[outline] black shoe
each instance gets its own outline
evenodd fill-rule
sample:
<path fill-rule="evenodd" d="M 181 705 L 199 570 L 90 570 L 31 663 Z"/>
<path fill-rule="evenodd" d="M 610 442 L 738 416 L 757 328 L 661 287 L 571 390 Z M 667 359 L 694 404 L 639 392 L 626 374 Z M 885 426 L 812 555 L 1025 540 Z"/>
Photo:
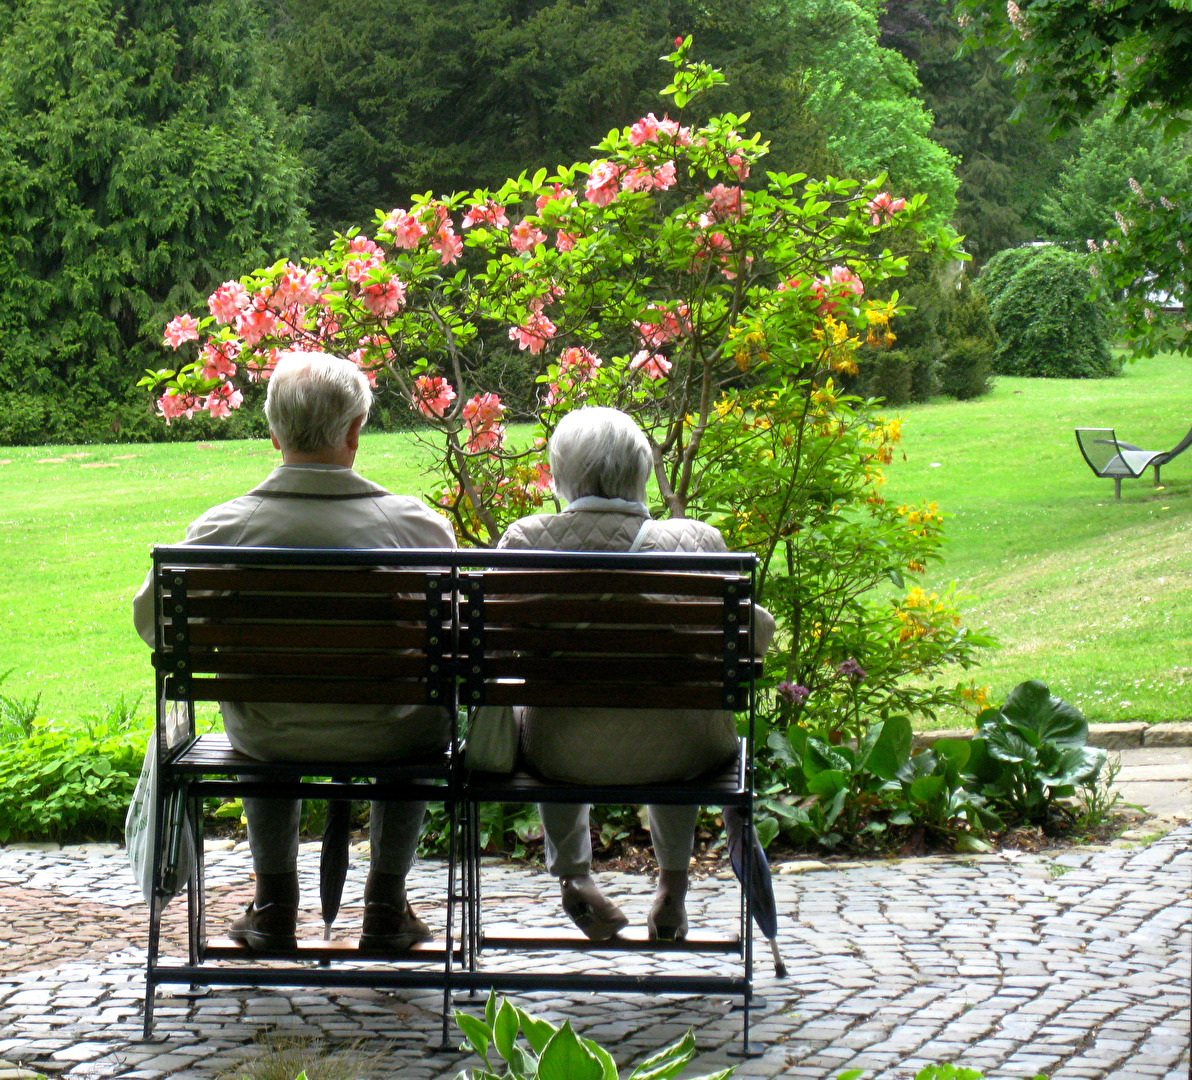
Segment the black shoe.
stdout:
<path fill-rule="evenodd" d="M 429 928 L 413 911 L 407 900 L 403 906 L 380 902 L 368 902 L 365 906 L 362 933 L 359 942 L 360 950 L 382 950 L 388 952 L 406 952 L 415 944 L 431 940 L 433 936 Z"/>
<path fill-rule="evenodd" d="M 234 940 L 240 941 L 254 951 L 271 952 L 297 952 L 296 926 L 297 910 L 295 905 L 276 903 L 268 904 L 259 908 L 250 902 L 244 915 L 234 920 L 229 929 L 229 936 Z"/>

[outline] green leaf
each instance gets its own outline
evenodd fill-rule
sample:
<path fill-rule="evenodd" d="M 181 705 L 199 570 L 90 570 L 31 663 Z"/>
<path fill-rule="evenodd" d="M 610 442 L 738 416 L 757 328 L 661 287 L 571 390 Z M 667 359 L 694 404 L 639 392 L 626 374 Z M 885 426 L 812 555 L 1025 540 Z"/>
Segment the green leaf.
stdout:
<path fill-rule="evenodd" d="M 1082 747 L 1087 743 L 1088 726 L 1083 714 L 1076 708 L 1049 692 L 1048 686 L 1037 680 L 1029 680 L 1018 685 L 1010 692 L 1000 710 L 1003 716 L 1017 726 L 1035 732 L 1040 740 L 1049 741 L 1065 746 Z"/>
<path fill-rule="evenodd" d="M 956 838 L 955 846 L 957 851 L 969 853 L 990 853 L 995 849 L 989 842 L 968 832 L 961 832 Z"/>
<path fill-rule="evenodd" d="M 603 1063 L 581 1043 L 571 1029 L 570 1022 L 566 1021 L 547 1043 L 540 1057 L 538 1069 L 538 1080 L 603 1080 L 604 1070 Z"/>
<path fill-rule="evenodd" d="M 471 1015 L 456 1011 L 454 1017 L 457 1026 L 463 1034 L 475 1052 L 487 1063 L 487 1054 L 489 1045 L 491 1030 L 482 1020 Z"/>
<path fill-rule="evenodd" d="M 493 1041 L 496 1049 L 506 1061 L 512 1060 L 514 1043 L 516 1039 L 519 1027 L 519 1021 L 515 1007 L 506 999 L 502 998 L 493 1029 Z"/>
<path fill-rule="evenodd" d="M 637 1066 L 626 1080 L 666 1080 L 679 1074 L 695 1054 L 695 1041 L 690 1028 L 681 1039 L 660 1050 Z"/>
<path fill-rule="evenodd" d="M 873 774 L 884 779 L 894 779 L 898 771 L 910 758 L 913 734 L 910 722 L 906 717 L 898 716 L 884 721 L 881 726 L 881 730 L 868 756 L 861 763 Z"/>
<path fill-rule="evenodd" d="M 534 1052 L 540 1055 L 551 1038 L 558 1029 L 546 1020 L 532 1016 L 519 1008 L 517 1013 L 521 1028 Z"/>
<path fill-rule="evenodd" d="M 601 1063 L 603 1070 L 602 1080 L 618 1080 L 618 1071 L 614 1060 L 609 1052 L 593 1040 L 582 1038 L 581 1042 Z"/>

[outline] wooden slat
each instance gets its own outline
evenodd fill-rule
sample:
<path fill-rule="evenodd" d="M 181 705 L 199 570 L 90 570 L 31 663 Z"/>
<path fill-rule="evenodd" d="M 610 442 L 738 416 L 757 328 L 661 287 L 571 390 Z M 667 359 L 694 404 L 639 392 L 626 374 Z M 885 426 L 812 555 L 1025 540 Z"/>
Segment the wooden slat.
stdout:
<path fill-rule="evenodd" d="M 293 566 L 282 569 L 227 567 L 164 567 L 161 579 L 168 590 L 173 576 L 183 573 L 189 590 L 349 594 L 369 595 L 406 593 L 421 594 L 425 592 L 426 572 L 392 570 L 380 568 L 308 568 Z M 449 582 L 449 575 L 445 573 L 440 577 L 445 585 Z"/>
<path fill-rule="evenodd" d="M 317 679 L 262 679 L 247 678 L 199 678 L 183 680 L 187 686 L 187 696 L 197 701 L 231 701 L 257 703 L 262 702 L 320 704 L 372 704 L 385 705 L 426 703 L 426 687 L 419 683 L 404 683 L 385 681 L 361 681 Z M 177 678 L 168 678 L 166 688 L 167 697 L 174 697 Z"/>
<path fill-rule="evenodd" d="M 484 672 L 486 679 L 511 678 L 565 682 L 576 680 L 592 682 L 660 684 L 722 682 L 725 663 L 718 657 L 713 659 L 679 656 L 669 658 L 628 656 L 622 654 L 597 657 L 556 654 L 550 657 L 530 656 L 490 656 L 485 659 Z"/>
<path fill-rule="evenodd" d="M 571 683 L 562 685 L 502 683 L 492 683 L 485 686 L 485 704 L 570 707 L 602 707 L 632 709 L 728 709 L 722 686 L 664 686 L 642 684 L 620 685 Z"/>
<path fill-rule="evenodd" d="M 539 624 L 550 623 L 566 625 L 580 623 L 635 626 L 668 626 L 672 625 L 718 627 L 722 625 L 723 609 L 721 604 L 707 601 L 668 602 L 633 598 L 593 599 L 546 597 L 512 600 L 486 598 L 484 606 L 485 626 Z M 468 604 L 462 604 L 460 618 L 468 619 Z M 739 618 L 748 618 L 748 608 L 743 606 Z"/>
<path fill-rule="evenodd" d="M 265 643 L 274 648 L 308 648 L 325 649 L 332 643 L 336 648 L 375 650 L 410 648 L 422 649 L 426 644 L 426 628 L 417 626 L 368 625 L 362 626 L 300 624 L 295 625 L 245 622 L 231 625 L 192 623 L 189 628 L 191 645 L 208 647 L 231 646 L 258 647 Z M 443 636 L 445 646 L 449 639 L 449 632 L 445 628 Z M 171 625 L 167 624 L 166 640 L 170 638 Z"/>
<path fill-rule="evenodd" d="M 630 952 L 649 951 L 706 952 L 737 953 L 741 947 L 739 934 L 690 928 L 685 940 L 672 942 L 650 940 L 647 927 L 627 927 L 619 931 L 613 938 L 597 941 L 589 939 L 578 929 L 564 928 L 545 930 L 529 930 L 514 924 L 485 925 L 481 938 L 481 949 L 544 950 L 560 950 L 592 952 L 615 951 Z"/>
<path fill-rule="evenodd" d="M 189 653 L 190 671 L 202 674 L 239 674 L 265 677 L 283 675 L 309 676 L 313 671 L 322 676 L 342 676 L 360 679 L 421 678 L 427 675 L 427 659 L 419 655 L 362 654 L 349 651 L 333 653 L 307 651 L 286 653 L 250 651 L 236 652 L 195 649 Z M 172 667 L 173 654 L 165 653 L 163 657 L 167 671 Z"/>
<path fill-rule="evenodd" d="M 745 577 L 685 572 L 625 571 L 507 570 L 487 570 L 481 576 L 485 595 L 549 593 L 553 595 L 566 594 L 665 594 L 722 597 L 727 579 L 742 588 L 748 587 L 749 578 Z"/>
<path fill-rule="evenodd" d="M 273 951 L 252 949 L 228 937 L 212 937 L 208 941 L 204 956 L 209 959 L 258 961 L 263 959 L 282 960 L 293 960 L 302 962 L 376 960 L 436 961 L 442 963 L 446 955 L 446 944 L 444 940 L 415 943 L 408 951 L 396 952 L 390 950 L 360 949 L 356 938 L 344 940 L 298 939 L 296 951 Z M 462 943 L 457 941 L 454 951 L 457 956 L 462 953 Z"/>
<path fill-rule="evenodd" d="M 648 630 L 594 628 L 570 629 L 562 637 L 558 628 L 511 628 L 485 626 L 484 638 L 486 651 L 525 650 L 549 655 L 559 650 L 561 643 L 573 651 L 601 652 L 611 650 L 651 657 L 683 655 L 690 653 L 713 654 L 721 650 L 722 635 L 718 629 L 675 630 L 668 628 Z M 738 649 L 743 653 L 747 651 L 747 636 L 742 632 Z M 469 645 L 466 628 L 461 633 L 461 650 Z"/>
<path fill-rule="evenodd" d="M 423 599 L 283 595 L 274 594 L 244 595 L 190 594 L 187 601 L 188 618 L 194 619 L 300 620 L 305 621 L 356 623 L 378 621 L 426 619 L 426 605 Z M 170 605 L 167 599 L 164 605 L 166 612 L 170 613 Z"/>

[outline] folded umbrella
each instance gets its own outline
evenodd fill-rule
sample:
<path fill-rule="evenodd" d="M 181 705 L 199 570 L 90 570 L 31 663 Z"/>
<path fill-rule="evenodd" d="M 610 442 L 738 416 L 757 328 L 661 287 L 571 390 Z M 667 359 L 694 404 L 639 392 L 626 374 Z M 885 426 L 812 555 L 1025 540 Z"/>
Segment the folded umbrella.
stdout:
<path fill-rule="evenodd" d="M 349 846 L 352 804 L 350 800 L 328 800 L 320 859 L 320 888 L 321 910 L 325 930 L 323 939 L 331 940 L 331 927 L 339 911 L 349 860 Z"/>
<path fill-rule="evenodd" d="M 777 945 L 777 911 L 770 868 L 756 831 L 750 828 L 752 842 L 748 847 L 745 843 L 746 821 L 739 807 L 724 807 L 722 814 L 726 833 L 726 842 L 731 866 L 739 881 L 747 882 L 749 901 L 754 919 L 769 943 L 773 956 L 776 978 L 786 978 L 787 970 Z M 744 872 L 748 860 L 748 875 Z"/>

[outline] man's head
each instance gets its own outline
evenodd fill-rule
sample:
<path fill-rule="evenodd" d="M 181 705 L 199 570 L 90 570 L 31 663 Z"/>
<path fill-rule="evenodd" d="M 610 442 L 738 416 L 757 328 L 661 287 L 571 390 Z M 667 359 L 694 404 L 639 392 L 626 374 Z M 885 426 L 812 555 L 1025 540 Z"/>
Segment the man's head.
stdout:
<path fill-rule="evenodd" d="M 372 402 L 372 394 L 366 377 L 353 362 L 323 353 L 283 353 L 270 377 L 264 409 L 275 445 L 282 451 L 284 460 L 326 460 L 330 463 L 343 463 L 336 459 L 349 451 L 354 455 L 359 432 L 367 418 Z"/>
<path fill-rule="evenodd" d="M 648 440 L 630 416 L 618 410 L 602 407 L 586 407 L 568 413 L 559 424 L 550 440 L 549 455 L 555 492 L 568 503 L 587 495 L 643 502 L 653 459 Z"/>

